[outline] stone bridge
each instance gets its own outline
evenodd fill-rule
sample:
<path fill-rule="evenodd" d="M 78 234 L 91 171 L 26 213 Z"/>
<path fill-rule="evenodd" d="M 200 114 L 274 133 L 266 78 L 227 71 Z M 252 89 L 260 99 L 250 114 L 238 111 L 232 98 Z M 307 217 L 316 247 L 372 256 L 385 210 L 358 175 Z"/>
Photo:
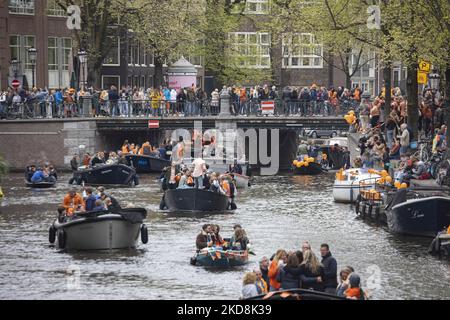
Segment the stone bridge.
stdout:
<path fill-rule="evenodd" d="M 195 125 L 201 125 L 203 130 L 212 129 L 241 129 L 245 131 L 249 129 L 254 129 L 258 132 L 262 129 L 278 129 L 280 133 L 280 153 L 281 167 L 287 167 L 295 155 L 299 133 L 309 129 L 313 130 L 322 129 L 341 131 L 348 131 L 348 126 L 342 117 L 229 117 L 163 118 L 82 118 L 60 119 L 44 119 L 0 121 L 0 153 L 9 162 L 12 169 L 22 171 L 24 167 L 32 163 L 43 164 L 47 162 L 52 163 L 58 168 L 68 169 L 70 160 L 74 154 L 81 154 L 85 152 L 93 153 L 99 150 L 118 150 L 125 139 L 138 143 L 142 143 L 147 140 L 154 144 L 161 142 L 170 135 L 173 130 L 182 129 L 193 130 Z M 159 129 L 153 129 L 149 128 L 149 120 L 159 120 Z M 80 151 L 80 146 L 84 147 Z"/>

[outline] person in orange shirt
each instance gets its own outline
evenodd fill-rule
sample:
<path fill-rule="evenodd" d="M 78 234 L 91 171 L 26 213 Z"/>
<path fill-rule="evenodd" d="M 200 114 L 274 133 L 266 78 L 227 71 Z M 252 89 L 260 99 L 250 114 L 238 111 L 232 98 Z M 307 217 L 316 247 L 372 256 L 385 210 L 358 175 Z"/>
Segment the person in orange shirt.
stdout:
<path fill-rule="evenodd" d="M 281 283 L 276 280 L 277 276 L 279 272 L 279 268 L 284 265 L 287 258 L 287 253 L 284 249 L 279 249 L 276 254 L 271 263 L 269 267 L 268 275 L 269 279 L 270 289 L 271 292 L 280 290 L 281 284 Z"/>
<path fill-rule="evenodd" d="M 447 230 L 447 234 L 449 234 L 450 236 L 450 225 Z"/>
<path fill-rule="evenodd" d="M 84 203 L 83 199 L 81 195 L 77 193 L 75 189 L 74 189 L 70 191 L 69 192 L 64 198 L 62 207 L 64 207 L 66 211 L 66 216 L 71 216 L 75 213 L 73 212 L 82 211 L 84 208 Z"/>
<path fill-rule="evenodd" d="M 349 284 L 349 288 L 344 292 L 345 296 L 347 299 L 358 300 L 366 300 L 367 298 L 363 290 L 361 289 L 360 284 L 360 278 L 358 274 L 353 273 L 349 276 L 348 280 Z"/>
<path fill-rule="evenodd" d="M 126 155 L 127 154 L 130 152 L 129 148 L 129 144 L 128 140 L 125 140 L 121 148 L 122 154 Z"/>

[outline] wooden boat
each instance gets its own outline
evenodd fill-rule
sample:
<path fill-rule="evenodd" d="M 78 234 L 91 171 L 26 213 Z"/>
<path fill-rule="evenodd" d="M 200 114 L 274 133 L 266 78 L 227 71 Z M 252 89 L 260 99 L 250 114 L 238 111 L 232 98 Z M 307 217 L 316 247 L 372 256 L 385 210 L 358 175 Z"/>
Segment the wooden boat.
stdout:
<path fill-rule="evenodd" d="M 172 166 L 170 160 L 168 160 L 152 156 L 144 155 L 126 155 L 126 159 L 131 167 L 135 168 L 137 173 L 159 173 L 166 167 Z"/>
<path fill-rule="evenodd" d="M 249 256 L 248 251 L 242 251 L 224 250 L 216 248 L 209 248 L 199 251 L 194 258 L 196 263 L 194 264 L 196 265 L 208 267 L 225 268 L 240 266 L 244 265 L 248 263 Z"/>
<path fill-rule="evenodd" d="M 214 212 L 222 212 L 228 210 L 229 201 L 227 196 L 210 191 L 192 188 L 187 188 L 185 189 L 170 189 L 165 191 L 163 198 L 163 202 L 168 209 L 172 211 L 191 211 Z"/>
<path fill-rule="evenodd" d="M 52 188 L 56 185 L 56 181 L 51 182 L 47 182 L 33 183 L 34 182 L 25 181 L 25 183 L 27 188 L 37 189 L 41 189 Z"/>
<path fill-rule="evenodd" d="M 99 250 L 120 249 L 135 248 L 140 233 L 143 244 L 147 243 L 148 239 L 148 232 L 146 226 L 142 223 L 146 217 L 147 213 L 146 209 L 136 208 L 134 209 L 123 209 L 116 213 L 107 211 L 95 212 L 90 212 L 60 221 L 59 219 L 55 220 L 49 230 L 49 239 L 50 243 L 55 243 L 56 239 L 60 249 L 76 250 Z"/>
<path fill-rule="evenodd" d="M 314 291 L 310 290 L 296 289 L 290 289 L 292 290 L 287 290 L 275 292 L 271 292 L 267 294 L 262 295 L 246 299 L 250 301 L 259 300 L 269 300 L 267 301 L 276 300 L 292 300 L 296 301 L 315 300 L 347 300 L 346 298 L 321 292 Z"/>
<path fill-rule="evenodd" d="M 74 177 L 77 184 L 82 184 L 96 186 L 100 185 L 113 186 L 132 186 L 137 185 L 136 173 L 135 169 L 125 165 L 121 164 L 115 164 L 111 165 L 101 165 L 91 168 L 84 170 L 80 170 L 75 173 Z"/>
<path fill-rule="evenodd" d="M 295 175 L 319 175 L 323 173 L 324 171 L 320 164 L 313 162 L 311 163 L 309 163 L 308 166 L 304 166 L 300 167 L 301 168 L 295 166 L 293 167 L 293 171 Z"/>

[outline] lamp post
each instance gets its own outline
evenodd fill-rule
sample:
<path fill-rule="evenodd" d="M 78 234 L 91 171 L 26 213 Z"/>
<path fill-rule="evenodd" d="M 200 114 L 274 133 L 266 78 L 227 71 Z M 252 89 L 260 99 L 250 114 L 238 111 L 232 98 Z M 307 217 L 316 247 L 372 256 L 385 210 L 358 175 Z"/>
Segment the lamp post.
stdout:
<path fill-rule="evenodd" d="M 32 67 L 32 88 L 36 87 L 35 86 L 35 69 L 37 58 L 37 49 L 36 49 L 33 47 L 32 47 L 28 49 L 28 55 L 30 63 Z"/>
<path fill-rule="evenodd" d="M 82 73 L 82 87 L 83 93 L 85 90 L 85 65 L 87 61 L 87 54 L 82 48 L 78 53 L 78 57 L 80 62 Z"/>

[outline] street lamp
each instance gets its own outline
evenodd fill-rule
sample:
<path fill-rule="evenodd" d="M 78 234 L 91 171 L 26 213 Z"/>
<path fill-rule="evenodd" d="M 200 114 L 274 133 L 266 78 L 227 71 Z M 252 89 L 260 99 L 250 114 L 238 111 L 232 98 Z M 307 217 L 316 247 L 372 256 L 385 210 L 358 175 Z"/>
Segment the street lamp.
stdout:
<path fill-rule="evenodd" d="M 82 86 L 82 90 L 85 91 L 85 65 L 87 62 L 87 52 L 82 49 L 78 52 L 78 57 L 81 65 L 82 73 L 82 78 L 83 82 Z"/>
<path fill-rule="evenodd" d="M 20 67 L 21 62 L 15 59 L 11 61 L 12 72 L 15 80 L 16 79 L 17 79 Z"/>
<path fill-rule="evenodd" d="M 36 87 L 35 86 L 35 69 L 37 58 L 37 49 L 36 49 L 33 47 L 32 47 L 28 49 L 28 55 L 30 63 L 32 67 L 32 88 Z"/>

